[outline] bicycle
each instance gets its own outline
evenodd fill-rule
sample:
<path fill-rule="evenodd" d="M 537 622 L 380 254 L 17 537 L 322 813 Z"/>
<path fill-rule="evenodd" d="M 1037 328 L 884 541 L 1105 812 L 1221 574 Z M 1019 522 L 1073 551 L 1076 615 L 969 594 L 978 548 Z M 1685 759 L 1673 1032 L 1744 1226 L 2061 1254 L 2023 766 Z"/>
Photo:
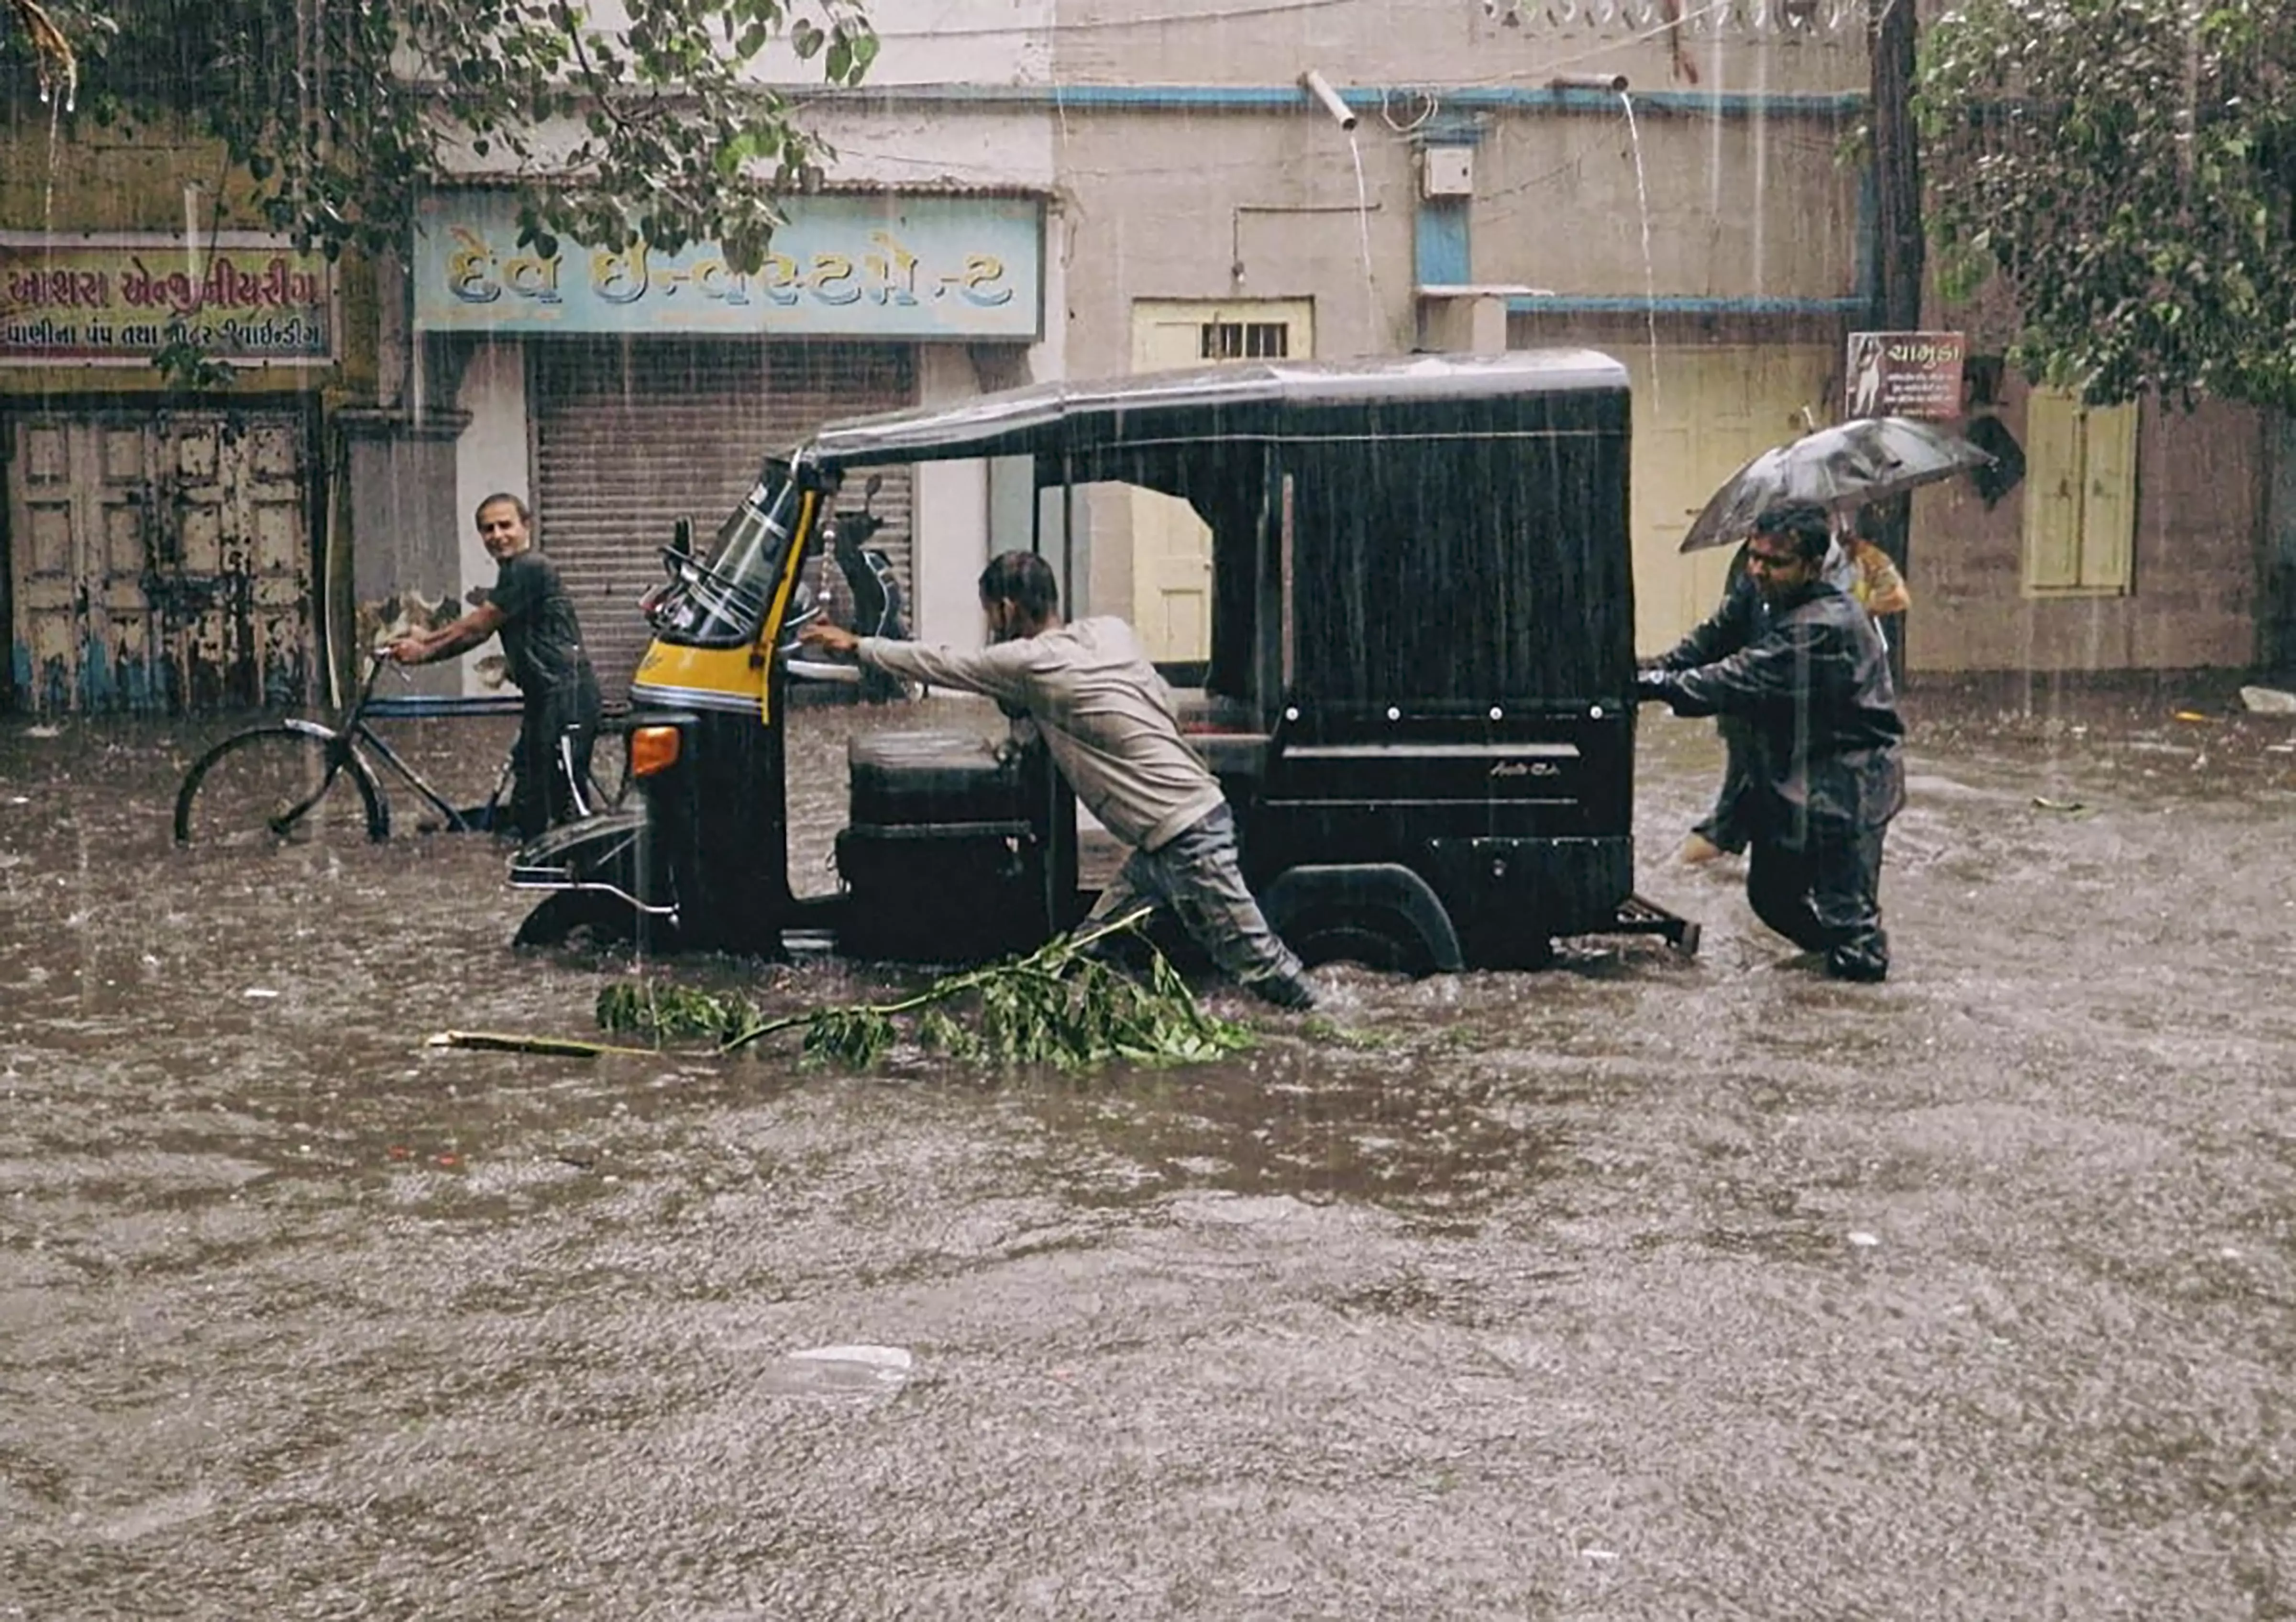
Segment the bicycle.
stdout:
<path fill-rule="evenodd" d="M 394 663 L 386 651 L 377 651 L 350 709 L 337 726 L 294 717 L 238 732 L 208 750 L 186 770 L 172 813 L 174 837 L 178 845 L 226 846 L 382 842 L 390 837 L 392 809 L 381 776 L 365 751 L 369 750 L 407 784 L 442 820 L 424 827 L 447 831 L 489 831 L 506 810 L 517 747 L 513 740 L 488 801 L 475 808 L 458 808 L 373 728 L 368 718 L 381 703 L 374 691 L 382 670 Z M 611 801 L 593 778 L 575 787 L 574 802 L 578 815 Z M 559 752 L 560 769 L 571 774 L 571 750 L 563 739 Z"/>

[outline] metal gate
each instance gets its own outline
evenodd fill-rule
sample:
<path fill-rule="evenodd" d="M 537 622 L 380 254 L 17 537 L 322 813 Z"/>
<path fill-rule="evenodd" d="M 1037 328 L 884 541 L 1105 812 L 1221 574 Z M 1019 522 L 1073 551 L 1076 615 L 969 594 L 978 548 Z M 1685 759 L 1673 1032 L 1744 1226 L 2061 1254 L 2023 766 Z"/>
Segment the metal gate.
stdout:
<path fill-rule="evenodd" d="M 545 340 L 536 345 L 537 540 L 557 565 L 577 604 L 586 645 L 609 701 L 622 698 L 649 638 L 636 602 L 662 577 L 658 553 L 679 516 L 693 518 L 700 547 L 750 488 L 766 455 L 783 454 L 827 420 L 916 403 L 914 352 L 908 345 L 662 339 Z M 890 469 L 873 507 L 889 523 L 876 541 L 892 558 L 906 591 L 910 590 L 910 482 L 906 470 Z"/>
<path fill-rule="evenodd" d="M 191 710 L 304 702 L 311 661 L 310 422 L 299 412 L 192 410 L 160 413 L 37 413 L 11 415 L 6 479 L 13 690 L 18 707 L 37 711 Z"/>

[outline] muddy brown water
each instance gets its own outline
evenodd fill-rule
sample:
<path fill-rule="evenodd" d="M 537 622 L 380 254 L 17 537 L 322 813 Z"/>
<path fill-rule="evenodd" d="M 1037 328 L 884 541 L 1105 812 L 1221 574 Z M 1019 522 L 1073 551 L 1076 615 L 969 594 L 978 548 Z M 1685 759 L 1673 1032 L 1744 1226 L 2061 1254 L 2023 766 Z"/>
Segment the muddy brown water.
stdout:
<path fill-rule="evenodd" d="M 2222 686 L 2200 692 L 1916 692 L 1912 805 L 1892 834 L 1885 896 L 1898 972 L 1879 988 L 1813 979 L 1746 912 L 1738 869 L 1667 864 L 1719 767 L 1710 726 L 1644 711 L 1643 891 L 1705 923 L 1695 963 L 1645 940 L 1574 940 L 1552 972 L 1409 980 L 1338 970 L 1326 1017 L 1306 1021 L 1210 994 L 1265 1032 L 1251 1055 L 1195 1070 L 988 1075 L 907 1054 L 871 1077 L 801 1069 L 789 1053 L 565 1060 L 425 1048 L 447 1027 L 589 1035 L 595 992 L 631 964 L 506 949 L 522 907 L 483 839 L 411 835 L 334 856 L 210 859 L 168 842 L 175 773 L 215 727 L 0 721 L 0 1618 L 2261 1617 L 2296 1615 L 2296 725 L 2231 712 Z M 889 983 L 880 971 L 701 961 L 665 971 L 793 1009 Z M 822 872 L 848 710 L 802 715 L 800 867 Z M 493 722 L 401 727 L 425 762 L 483 779 Z"/>

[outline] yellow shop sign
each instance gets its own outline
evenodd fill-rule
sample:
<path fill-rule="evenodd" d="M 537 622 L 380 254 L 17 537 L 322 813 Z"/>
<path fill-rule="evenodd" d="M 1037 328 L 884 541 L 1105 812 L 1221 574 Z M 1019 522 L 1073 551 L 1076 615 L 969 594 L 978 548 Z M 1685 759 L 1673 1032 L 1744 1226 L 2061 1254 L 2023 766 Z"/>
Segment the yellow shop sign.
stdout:
<path fill-rule="evenodd" d="M 192 341 L 211 359 L 243 365 L 325 365 L 333 362 L 336 325 L 331 269 L 320 254 L 298 252 L 283 239 L 253 233 L 221 233 L 191 240 L 159 234 L 0 233 L 0 365 L 143 365 L 170 342 Z"/>

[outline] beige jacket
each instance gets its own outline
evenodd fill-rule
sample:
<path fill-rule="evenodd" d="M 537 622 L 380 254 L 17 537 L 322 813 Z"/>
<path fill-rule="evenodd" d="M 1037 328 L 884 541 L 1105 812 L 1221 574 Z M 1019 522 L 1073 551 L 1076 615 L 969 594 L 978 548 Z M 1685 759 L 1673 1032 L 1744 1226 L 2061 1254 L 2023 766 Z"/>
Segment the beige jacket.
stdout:
<path fill-rule="evenodd" d="M 1079 800 L 1103 825 L 1132 847 L 1153 851 L 1217 808 L 1224 799 L 1217 781 L 1178 731 L 1171 694 L 1124 620 L 1096 616 L 974 652 L 874 637 L 859 641 L 862 661 L 900 677 L 980 693 L 1027 712 Z"/>

